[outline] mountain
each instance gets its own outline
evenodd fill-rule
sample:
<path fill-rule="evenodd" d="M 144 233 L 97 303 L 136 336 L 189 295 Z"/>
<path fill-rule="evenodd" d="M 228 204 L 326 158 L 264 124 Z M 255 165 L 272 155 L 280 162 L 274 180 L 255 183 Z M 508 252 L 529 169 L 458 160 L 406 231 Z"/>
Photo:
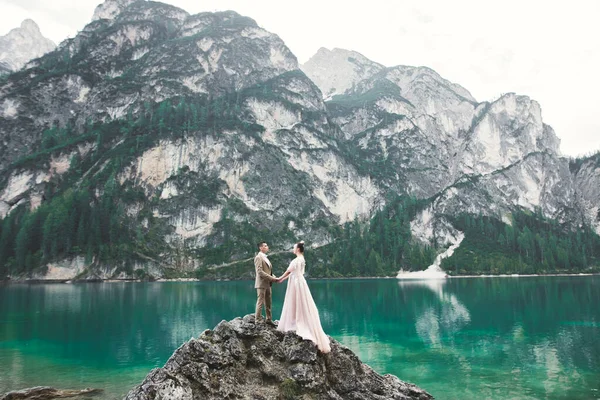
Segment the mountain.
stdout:
<path fill-rule="evenodd" d="M 571 172 L 574 180 L 575 196 L 575 203 L 577 208 L 583 211 L 584 215 L 584 221 L 588 222 L 595 230 L 596 232 L 600 232 L 600 151 L 594 155 L 571 161 L 570 166 Z"/>
<path fill-rule="evenodd" d="M 361 175 L 334 139 L 338 128 L 330 123 L 319 89 L 299 70 L 297 60 L 279 37 L 260 28 L 253 20 L 233 12 L 190 14 L 168 4 L 141 1 L 128 3 L 109 0 L 97 9 L 95 20 L 53 52 L 31 63 L 29 69 L 10 75 L 1 88 L 0 167 L 4 179 L 0 186 L 0 216 L 15 215 L 4 233 L 23 228 L 20 211 L 35 219 L 61 208 L 56 224 L 47 221 L 46 228 L 31 220 L 32 228 L 72 238 L 53 244 L 50 238 L 38 249 L 26 239 L 33 265 L 68 254 L 87 254 L 87 263 L 76 257 L 68 266 L 106 264 L 127 254 L 149 265 L 167 265 L 185 270 L 237 258 L 253 250 L 258 237 L 292 244 L 296 236 L 310 235 L 315 244 L 326 242 L 330 226 L 368 214 L 380 192 L 368 176 Z M 4 252 L 4 262 L 21 265 L 10 269 L 28 270 L 26 255 L 19 257 L 8 247 Z M 121 265 L 102 274 L 119 276 Z M 62 264 L 50 265 L 49 274 L 62 270 Z"/>
<path fill-rule="evenodd" d="M 0 62 L 0 76 L 3 75 L 8 74 L 12 72 L 12 70 L 9 64 L 5 62 Z"/>
<path fill-rule="evenodd" d="M 43 36 L 37 24 L 31 19 L 24 20 L 19 28 L 12 29 L 8 34 L 0 37 L 0 74 L 9 71 L 16 71 L 22 68 L 26 63 L 35 58 L 37 58 L 55 49 L 57 45 Z"/>
<path fill-rule="evenodd" d="M 588 187 L 599 180 L 594 159 L 570 161 L 560 155 L 556 133 L 542 121 L 540 105 L 527 97 L 508 93 L 496 101 L 479 103 L 467 90 L 425 67 L 384 67 L 352 51 L 323 49 L 302 67 L 280 37 L 261 28 L 255 21 L 232 11 L 191 15 L 175 6 L 151 1 L 108 0 L 97 7 L 91 22 L 75 37 L 0 82 L 0 276 L 66 279 L 182 277 L 243 278 L 252 274 L 248 259 L 260 239 L 283 251 L 301 238 L 310 241 L 313 276 L 393 275 L 400 269 L 424 269 L 442 251 L 468 233 L 452 262 L 456 273 L 478 272 L 478 264 L 494 265 L 490 272 L 586 271 L 600 260 L 597 192 Z M 283 252 L 272 258 L 284 266 Z M 459 258 L 469 266 L 455 267 Z"/>
<path fill-rule="evenodd" d="M 358 157 L 378 166 L 381 181 L 388 189 L 400 191 L 404 188 L 411 194 L 419 198 L 433 198 L 432 208 L 425 213 L 447 214 L 455 215 L 460 212 L 481 213 L 502 217 L 518 206 L 532 211 L 539 207 L 544 215 L 562 222 L 597 225 L 597 219 L 593 212 L 598 206 L 598 197 L 584 195 L 585 201 L 578 201 L 579 194 L 590 192 L 569 170 L 569 161 L 560 154 L 559 140 L 551 127 L 543 123 L 541 105 L 525 96 L 508 93 L 493 102 L 478 103 L 467 90 L 440 77 L 436 72 L 424 67 L 398 66 L 384 69 L 358 82 L 351 75 L 338 86 L 349 88 L 326 103 L 334 122 L 343 130 L 344 138 L 357 152 Z M 333 55 L 330 60 L 321 53 L 318 64 L 312 63 L 311 70 L 323 69 L 330 63 L 339 63 L 339 57 Z M 354 65 L 354 60 L 347 60 L 347 68 Z M 322 90 L 328 90 L 327 84 Z"/>
<path fill-rule="evenodd" d="M 360 53 L 336 48 L 332 50 L 324 48 L 320 48 L 317 53 L 304 64 L 300 68 L 321 90 L 325 98 L 328 99 L 335 95 L 342 94 L 364 79 L 368 78 L 384 69 L 383 66 L 368 59 Z"/>

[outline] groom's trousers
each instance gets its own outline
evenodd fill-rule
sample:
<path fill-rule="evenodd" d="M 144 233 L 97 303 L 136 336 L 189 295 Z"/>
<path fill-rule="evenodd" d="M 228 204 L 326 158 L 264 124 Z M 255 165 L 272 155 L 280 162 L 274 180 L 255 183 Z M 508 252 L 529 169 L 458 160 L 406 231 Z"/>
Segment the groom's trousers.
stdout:
<path fill-rule="evenodd" d="M 266 316 L 266 320 L 272 321 L 272 314 L 271 310 L 272 306 L 272 294 L 271 287 L 266 288 L 257 288 L 257 299 L 255 315 L 255 320 L 262 319 L 262 308 L 264 304 Z"/>

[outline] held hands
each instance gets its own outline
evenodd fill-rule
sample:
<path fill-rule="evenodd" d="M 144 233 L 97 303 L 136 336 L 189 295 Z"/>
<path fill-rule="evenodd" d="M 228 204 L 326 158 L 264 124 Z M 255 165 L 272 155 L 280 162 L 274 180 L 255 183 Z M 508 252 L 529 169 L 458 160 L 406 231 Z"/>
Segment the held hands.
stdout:
<path fill-rule="evenodd" d="M 279 277 L 276 278 L 276 282 L 278 283 L 282 283 L 283 282 L 288 278 L 289 274 L 289 273 L 287 270 L 284 274 Z"/>

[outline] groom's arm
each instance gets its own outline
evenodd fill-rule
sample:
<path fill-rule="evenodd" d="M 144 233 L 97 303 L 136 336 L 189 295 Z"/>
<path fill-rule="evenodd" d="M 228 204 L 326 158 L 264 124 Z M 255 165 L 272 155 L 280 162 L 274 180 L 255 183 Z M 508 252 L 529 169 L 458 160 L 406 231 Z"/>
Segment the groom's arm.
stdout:
<path fill-rule="evenodd" d="M 272 282 L 275 282 L 277 279 L 271 275 L 267 274 L 263 269 L 263 262 L 261 257 L 257 256 L 254 261 L 255 265 L 256 274 L 260 276 L 262 278 Z"/>
<path fill-rule="evenodd" d="M 284 281 L 288 278 L 291 273 L 292 272 L 288 269 L 278 280 L 280 283 Z"/>

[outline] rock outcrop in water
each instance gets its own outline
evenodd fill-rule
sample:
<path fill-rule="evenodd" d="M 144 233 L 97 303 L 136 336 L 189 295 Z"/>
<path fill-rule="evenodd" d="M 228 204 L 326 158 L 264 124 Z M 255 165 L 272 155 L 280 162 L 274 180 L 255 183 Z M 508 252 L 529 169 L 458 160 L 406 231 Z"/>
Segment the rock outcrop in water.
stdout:
<path fill-rule="evenodd" d="M 229 322 L 223 321 L 212 330 L 206 330 L 199 338 L 190 340 L 177 349 L 164 367 L 152 370 L 142 384 L 130 391 L 126 400 L 161 399 L 368 399 L 432 399 L 431 395 L 414 385 L 403 382 L 393 375 L 379 375 L 367 365 L 362 363 L 352 351 L 332 339 L 330 353 L 322 354 L 311 341 L 304 340 L 293 333 L 282 333 L 265 324 L 255 324 L 254 316 L 248 315 L 243 318 L 237 318 Z"/>
<path fill-rule="evenodd" d="M 87 388 L 82 390 L 65 390 L 44 386 L 36 387 L 10 392 L 0 396 L 0 400 L 45 400 L 65 398 L 83 398 L 79 396 L 87 396 L 84 398 L 89 398 L 89 396 L 97 395 L 103 390 Z"/>

